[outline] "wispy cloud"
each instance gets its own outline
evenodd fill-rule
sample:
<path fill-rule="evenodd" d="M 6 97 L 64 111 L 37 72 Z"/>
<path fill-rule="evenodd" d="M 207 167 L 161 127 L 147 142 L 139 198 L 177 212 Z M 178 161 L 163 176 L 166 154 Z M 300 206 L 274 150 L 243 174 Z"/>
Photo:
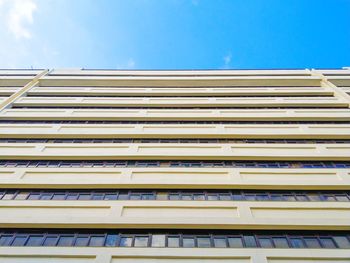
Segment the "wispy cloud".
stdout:
<path fill-rule="evenodd" d="M 224 64 L 222 68 L 225 69 L 226 69 L 230 68 L 232 56 L 231 52 L 227 53 L 223 58 L 223 62 Z"/>
<path fill-rule="evenodd" d="M 37 3 L 33 0 L 0 0 L 1 18 L 1 24 L 5 24 L 10 33 L 13 34 L 16 39 L 26 38 L 28 39 L 32 37 L 32 34 L 30 30 L 30 25 L 34 23 L 33 14 L 37 9 Z"/>

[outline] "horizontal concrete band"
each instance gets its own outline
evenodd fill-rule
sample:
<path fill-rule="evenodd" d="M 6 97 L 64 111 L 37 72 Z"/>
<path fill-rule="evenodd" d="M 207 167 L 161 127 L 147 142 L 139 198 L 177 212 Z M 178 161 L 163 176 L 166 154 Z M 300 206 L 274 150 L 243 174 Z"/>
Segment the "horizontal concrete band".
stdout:
<path fill-rule="evenodd" d="M 0 143 L 0 158 L 4 159 L 51 160 L 138 160 L 146 159 L 151 160 L 324 160 L 328 161 L 333 160 L 350 160 L 350 144 L 280 144 L 258 143 L 251 144 L 247 143 L 243 144 L 238 143 L 234 144 L 222 144 L 216 143 L 200 144 L 188 143 L 184 144 L 172 143 L 116 143 L 110 144 L 106 143 L 92 144 L 80 143 L 82 144 L 56 143 L 40 143 L 36 144 L 30 143 Z"/>
<path fill-rule="evenodd" d="M 270 189 L 280 189 L 299 190 L 303 189 L 314 190 L 346 190 L 350 189 L 350 169 L 316 169 L 266 168 L 193 168 L 134 167 L 132 168 L 120 167 L 122 168 L 0 168 L 0 187 L 5 188 L 74 189 L 103 189 L 107 188 L 114 189 L 163 189 Z"/>
<path fill-rule="evenodd" d="M 129 228 L 176 229 L 287 229 L 328 230 L 350 230 L 350 203 L 344 202 L 325 203 L 321 202 L 263 202 L 201 201 L 101 201 L 97 202 L 85 201 L 37 201 L 33 202 L 16 200 L 9 200 L 0 202 L 0 211 L 2 215 L 0 219 L 0 227 L 31 228 Z"/>
<path fill-rule="evenodd" d="M 39 86 L 31 89 L 32 90 L 27 93 L 32 96 L 39 95 L 68 95 L 113 96 L 191 96 L 199 97 L 208 96 L 266 96 L 271 95 L 278 96 L 291 95 L 295 96 L 300 95 L 325 95 L 332 96 L 334 92 L 333 90 L 327 87 L 224 87 L 209 87 L 204 86 L 182 87 L 170 87 L 166 86 L 152 87 L 68 87 L 47 87 Z M 16 90 L 18 88 L 4 87 L 0 87 L 0 94 Z"/>
<path fill-rule="evenodd" d="M 271 139 L 275 138 L 284 139 L 346 139 L 350 139 L 350 124 L 194 124 L 95 124 L 14 124 L 0 124 L 0 138 L 159 138 L 211 138 L 215 139 L 222 138 L 262 138 Z"/>
<path fill-rule="evenodd" d="M 219 262 L 224 263 L 313 263 L 317 262 L 328 263 L 348 263 L 350 260 L 349 249 L 253 249 L 244 249 L 236 248 L 232 249 L 222 248 L 197 248 L 193 249 L 175 248 L 102 248 L 86 247 L 82 248 L 76 247 L 45 247 L 45 250 L 41 247 L 0 247 L 0 260 L 5 263 L 45 263 L 49 262 L 62 263 L 80 263 L 84 262 L 93 263 L 150 263 L 154 262 L 165 263 L 169 262 L 192 263 L 204 262 L 205 263 L 215 263 Z"/>
<path fill-rule="evenodd" d="M 13 105 L 16 106 L 67 106 L 83 106 L 126 107 L 210 107 L 290 107 L 347 107 L 348 102 L 343 99 L 332 97 L 281 97 L 275 98 L 271 97 L 267 98 L 248 97 L 240 98 L 198 98 L 184 97 L 172 98 L 168 97 L 158 98 L 106 98 L 70 97 L 23 97 L 16 100 Z"/>
<path fill-rule="evenodd" d="M 350 121 L 350 109 L 218 109 L 214 110 L 208 109 L 118 109 L 5 109 L 0 114 L 0 120 L 125 120 L 129 121 L 134 120 L 145 120 L 150 121 L 154 120 L 171 121 Z"/>

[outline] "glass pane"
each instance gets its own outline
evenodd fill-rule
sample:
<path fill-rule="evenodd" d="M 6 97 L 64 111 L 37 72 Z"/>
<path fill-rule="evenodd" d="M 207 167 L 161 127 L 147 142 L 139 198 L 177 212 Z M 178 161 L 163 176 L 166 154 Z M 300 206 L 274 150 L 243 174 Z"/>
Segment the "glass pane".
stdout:
<path fill-rule="evenodd" d="M 308 199 L 306 195 L 297 195 L 296 197 L 297 201 L 308 201 Z"/>
<path fill-rule="evenodd" d="M 210 237 L 198 237 L 197 240 L 198 247 L 211 247 Z"/>
<path fill-rule="evenodd" d="M 214 237 L 214 247 L 219 248 L 223 248 L 227 247 L 226 240 L 225 238 Z"/>
<path fill-rule="evenodd" d="M 294 248 L 304 248 L 305 246 L 301 238 L 295 237 L 291 238 L 290 237 L 291 246 Z"/>
<path fill-rule="evenodd" d="M 173 236 L 169 236 L 168 239 L 168 247 L 179 247 L 179 237 Z"/>
<path fill-rule="evenodd" d="M 72 236 L 61 236 L 59 239 L 57 246 L 72 246 L 73 241 L 74 237 Z"/>
<path fill-rule="evenodd" d="M 52 194 L 50 193 L 43 193 L 40 198 L 40 200 L 51 200 L 52 196 Z"/>
<path fill-rule="evenodd" d="M 43 236 L 30 236 L 26 244 L 26 246 L 40 246 L 43 240 Z"/>
<path fill-rule="evenodd" d="M 27 236 L 16 236 L 14 240 L 11 245 L 12 246 L 24 246 L 25 243 L 27 239 Z"/>
<path fill-rule="evenodd" d="M 149 240 L 148 236 L 137 236 L 136 235 L 135 240 L 134 246 L 137 247 L 147 247 L 148 243 L 148 238 Z"/>
<path fill-rule="evenodd" d="M 304 238 L 304 240 L 306 244 L 307 247 L 310 248 L 319 248 L 321 247 L 319 242 L 318 242 L 317 238 Z"/>
<path fill-rule="evenodd" d="M 56 246 L 57 240 L 58 239 L 57 236 L 48 236 L 50 237 L 46 237 L 45 242 L 44 240 L 43 246 Z"/>
<path fill-rule="evenodd" d="M 192 200 L 192 194 L 182 194 L 182 200 Z"/>
<path fill-rule="evenodd" d="M 156 199 L 159 200 L 167 200 L 168 198 L 168 193 L 166 192 L 157 192 Z"/>
<path fill-rule="evenodd" d="M 192 237 L 183 237 L 183 247 L 187 247 L 190 248 L 195 247 L 195 245 L 194 238 Z"/>
<path fill-rule="evenodd" d="M 336 198 L 332 195 L 323 195 L 324 202 L 325 201 L 336 201 Z"/>
<path fill-rule="evenodd" d="M 13 199 L 14 195 L 14 193 L 7 193 L 3 196 L 2 200 L 9 200 Z"/>
<path fill-rule="evenodd" d="M 276 248 L 287 248 L 289 247 L 287 239 L 284 237 L 274 237 L 272 238 Z"/>
<path fill-rule="evenodd" d="M 0 237 L 0 246 L 7 246 L 10 244 L 10 240 L 11 241 L 13 236 L 11 235 L 4 235 Z"/>
<path fill-rule="evenodd" d="M 219 194 L 219 196 L 220 200 L 227 201 L 231 200 L 231 198 L 230 194 Z"/>
<path fill-rule="evenodd" d="M 309 194 L 308 196 L 311 201 L 321 201 L 320 196 L 317 194 Z"/>
<path fill-rule="evenodd" d="M 104 245 L 105 237 L 103 236 L 92 236 L 89 243 L 89 246 L 94 246 L 99 247 Z"/>
<path fill-rule="evenodd" d="M 28 197 L 29 193 L 30 192 L 22 191 L 18 193 L 15 198 L 17 200 L 24 200 Z"/>
<path fill-rule="evenodd" d="M 205 200 L 205 195 L 203 194 L 194 194 L 194 200 L 199 200 L 200 201 Z"/>
<path fill-rule="evenodd" d="M 104 198 L 103 194 L 94 193 L 92 196 L 92 200 L 103 200 Z"/>
<path fill-rule="evenodd" d="M 219 195 L 213 194 L 208 194 L 208 200 L 213 201 L 215 201 L 219 199 L 218 196 Z"/>
<path fill-rule="evenodd" d="M 165 235 L 152 235 L 152 241 L 151 246 L 154 247 L 165 247 Z"/>
<path fill-rule="evenodd" d="M 232 196 L 233 200 L 243 200 L 243 196 L 239 193 L 234 193 Z"/>
<path fill-rule="evenodd" d="M 73 194 L 68 194 L 66 200 L 77 200 L 78 198 L 78 194 L 71 193 Z"/>
<path fill-rule="evenodd" d="M 270 238 L 259 237 L 258 239 L 261 247 L 264 248 L 272 248 L 273 246 L 272 242 Z"/>
<path fill-rule="evenodd" d="M 254 236 L 244 236 L 243 239 L 244 237 L 245 246 L 248 247 L 257 247 L 256 241 Z"/>
<path fill-rule="evenodd" d="M 28 198 L 30 200 L 39 200 L 40 198 L 40 194 L 38 193 L 31 193 Z"/>
<path fill-rule="evenodd" d="M 108 246 L 112 247 L 116 246 L 117 241 L 118 237 L 118 235 L 108 234 L 107 236 L 105 245 Z"/>
<path fill-rule="evenodd" d="M 336 195 L 336 199 L 339 201 L 347 201 L 345 202 L 349 201 L 349 198 L 345 195 Z"/>
<path fill-rule="evenodd" d="M 326 237 L 321 237 L 320 239 L 321 243 L 324 248 L 336 248 L 334 241 L 333 242 L 332 238 L 328 237 L 330 238 Z"/>
<path fill-rule="evenodd" d="M 140 194 L 130 194 L 130 200 L 140 200 L 141 198 Z"/>
<path fill-rule="evenodd" d="M 268 201 L 269 200 L 269 196 L 266 194 L 257 194 L 256 197 L 257 200 L 262 201 Z"/>
<path fill-rule="evenodd" d="M 79 194 L 78 200 L 90 200 L 91 199 L 91 195 L 89 194 Z"/>
<path fill-rule="evenodd" d="M 348 238 L 344 236 L 334 236 L 333 239 L 336 243 L 339 248 L 350 248 L 350 242 Z"/>
<path fill-rule="evenodd" d="M 106 194 L 104 200 L 117 200 L 117 194 Z"/>
<path fill-rule="evenodd" d="M 89 237 L 87 236 L 83 237 L 79 236 L 81 237 L 77 237 L 75 242 L 74 246 L 80 246 L 82 247 L 87 246 L 89 239 Z"/>
<path fill-rule="evenodd" d="M 178 194 L 169 194 L 169 200 L 180 200 L 180 195 Z"/>
<path fill-rule="evenodd" d="M 53 195 L 52 200 L 64 200 L 66 196 L 64 193 L 57 193 Z"/>
<path fill-rule="evenodd" d="M 123 247 L 131 247 L 132 243 L 132 237 L 121 237 L 120 241 L 120 245 L 118 246 Z"/>
<path fill-rule="evenodd" d="M 229 237 L 228 239 L 229 247 L 236 248 L 241 248 L 243 247 L 243 243 L 241 238 L 239 237 Z"/>

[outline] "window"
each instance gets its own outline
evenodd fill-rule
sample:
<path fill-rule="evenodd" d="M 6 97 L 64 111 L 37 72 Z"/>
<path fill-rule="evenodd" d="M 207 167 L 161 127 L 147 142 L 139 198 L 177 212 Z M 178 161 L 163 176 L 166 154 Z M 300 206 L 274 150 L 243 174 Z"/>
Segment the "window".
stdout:
<path fill-rule="evenodd" d="M 229 237 L 228 239 L 229 247 L 234 248 L 241 248 L 243 247 L 243 243 L 241 237 Z"/>
<path fill-rule="evenodd" d="M 89 236 L 78 236 L 75 241 L 75 244 L 73 245 L 78 246 L 83 246 L 83 247 L 88 245 L 89 240 Z"/>
<path fill-rule="evenodd" d="M 309 237 L 305 238 L 304 239 L 305 242 L 307 247 L 310 248 L 319 248 L 321 247 L 319 242 L 317 238 Z"/>
<path fill-rule="evenodd" d="M 58 239 L 58 237 L 56 236 L 47 236 L 43 244 L 43 246 L 56 246 Z"/>
<path fill-rule="evenodd" d="M 61 236 L 59 239 L 57 246 L 72 246 L 73 242 L 74 236 Z"/>
<path fill-rule="evenodd" d="M 154 247 L 165 247 L 165 235 L 152 235 L 152 239 L 151 246 Z"/>
<path fill-rule="evenodd" d="M 333 238 L 339 248 L 350 248 L 350 242 L 348 238 L 344 236 L 334 236 Z"/>
<path fill-rule="evenodd" d="M 118 237 L 118 235 L 112 234 L 108 234 L 106 238 L 105 246 L 109 247 L 113 247 L 116 246 Z"/>
<path fill-rule="evenodd" d="M 286 237 L 273 237 L 272 239 L 276 248 L 287 248 L 289 247 L 288 242 Z"/>
<path fill-rule="evenodd" d="M 195 246 L 195 242 L 194 237 L 183 237 L 183 247 L 190 248 L 196 247 Z"/>
<path fill-rule="evenodd" d="M 259 237 L 258 239 L 259 243 L 262 248 L 272 248 L 274 247 L 272 243 L 272 240 L 270 238 L 266 237 Z"/>
<path fill-rule="evenodd" d="M 302 238 L 298 237 L 292 237 L 291 239 L 290 237 L 290 242 L 292 247 L 295 248 L 304 248 L 305 246 L 303 241 Z"/>
<path fill-rule="evenodd" d="M 35 236 L 29 236 L 29 238 L 26 244 L 28 246 L 40 246 L 43 240 L 43 236 L 37 235 L 39 236 L 33 235 Z"/>
<path fill-rule="evenodd" d="M 132 245 L 132 237 L 121 237 L 119 246 L 122 247 L 131 247 Z"/>
<path fill-rule="evenodd" d="M 94 246 L 99 247 L 104 245 L 105 237 L 103 236 L 92 236 L 90 239 L 89 246 Z"/>
<path fill-rule="evenodd" d="M 177 236 L 169 236 L 168 239 L 168 247 L 180 247 L 180 238 Z"/>
<path fill-rule="evenodd" d="M 137 247 L 147 247 L 148 245 L 148 238 L 149 240 L 148 236 L 137 236 L 136 235 L 135 240 L 134 246 Z"/>
<path fill-rule="evenodd" d="M 209 236 L 207 237 L 197 237 L 197 241 L 198 247 L 211 247 L 210 237 Z"/>
<path fill-rule="evenodd" d="M 246 248 L 247 247 L 257 247 L 256 241 L 254 236 L 244 236 L 244 240 Z"/>
<path fill-rule="evenodd" d="M 227 247 L 226 238 L 222 237 L 215 237 L 213 238 L 214 246 L 214 247 L 219 248 L 225 248 Z"/>
<path fill-rule="evenodd" d="M 16 236 L 13 241 L 11 245 L 14 246 L 24 246 L 27 240 L 27 236 Z"/>

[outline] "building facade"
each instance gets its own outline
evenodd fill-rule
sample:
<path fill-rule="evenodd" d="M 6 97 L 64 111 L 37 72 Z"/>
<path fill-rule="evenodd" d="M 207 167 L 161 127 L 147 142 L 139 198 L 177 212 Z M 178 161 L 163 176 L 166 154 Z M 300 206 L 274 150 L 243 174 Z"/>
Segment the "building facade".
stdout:
<path fill-rule="evenodd" d="M 0 70 L 0 262 L 39 263 L 45 262 L 64 263 L 92 262 L 105 263 L 147 262 L 294 263 L 350 263 L 350 69 L 344 68 L 337 70 L 239 70 L 163 71 L 63 70 Z"/>

